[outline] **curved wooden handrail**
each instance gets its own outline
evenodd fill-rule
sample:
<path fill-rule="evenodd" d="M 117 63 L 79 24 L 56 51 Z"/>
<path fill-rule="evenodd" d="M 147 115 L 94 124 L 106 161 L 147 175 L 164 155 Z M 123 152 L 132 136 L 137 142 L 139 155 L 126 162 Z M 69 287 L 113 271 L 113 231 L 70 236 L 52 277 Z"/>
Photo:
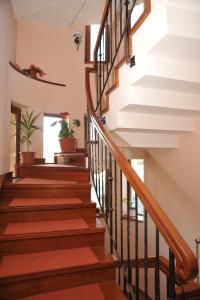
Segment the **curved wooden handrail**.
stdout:
<path fill-rule="evenodd" d="M 25 76 L 26 77 L 27 77 L 34 80 L 42 82 L 48 84 L 59 86 L 65 87 L 67 85 L 65 84 L 59 83 L 43 80 L 44 79 L 34 78 L 32 77 L 27 75 L 13 63 L 10 61 L 9 60 L 9 65 L 13 68 L 18 72 Z"/>
<path fill-rule="evenodd" d="M 197 260 L 195 256 L 190 248 L 168 217 L 146 186 L 141 180 L 131 166 L 117 146 L 112 139 L 111 135 L 108 133 L 99 120 L 95 113 L 95 110 L 93 104 L 90 85 L 90 74 L 96 73 L 96 68 L 86 68 L 85 80 L 88 109 L 92 120 L 96 129 L 109 149 L 117 163 L 119 167 L 122 171 L 126 177 L 132 187 L 142 202 L 146 210 L 151 217 L 154 223 L 174 255 L 176 259 L 176 266 L 177 274 L 181 281 L 185 282 L 194 278 L 195 278 L 198 272 L 198 267 Z"/>

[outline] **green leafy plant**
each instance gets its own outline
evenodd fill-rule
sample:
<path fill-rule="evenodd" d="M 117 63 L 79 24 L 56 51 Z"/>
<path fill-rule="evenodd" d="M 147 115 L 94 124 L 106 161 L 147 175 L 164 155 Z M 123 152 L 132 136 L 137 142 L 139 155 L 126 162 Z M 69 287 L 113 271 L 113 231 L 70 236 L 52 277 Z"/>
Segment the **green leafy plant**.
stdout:
<path fill-rule="evenodd" d="M 79 119 L 73 119 L 71 123 L 70 120 L 70 114 L 67 112 L 62 112 L 64 113 L 60 113 L 60 115 L 62 118 L 61 122 L 60 120 L 61 128 L 58 135 L 59 140 L 63 139 L 64 138 L 74 138 L 75 130 L 74 132 L 73 126 L 79 127 L 81 124 Z M 50 125 L 53 126 L 57 124 L 57 121 Z"/>
<path fill-rule="evenodd" d="M 20 122 L 17 125 L 18 126 L 20 127 L 21 134 L 21 138 L 20 140 L 23 145 L 25 143 L 27 146 L 27 152 L 29 152 L 30 145 L 32 144 L 32 139 L 33 133 L 37 130 L 41 130 L 41 127 L 36 125 L 35 123 L 38 118 L 40 114 L 34 115 L 34 113 L 33 111 L 29 112 L 30 111 L 25 110 L 22 114 Z M 13 121 L 12 124 L 16 125 Z"/>

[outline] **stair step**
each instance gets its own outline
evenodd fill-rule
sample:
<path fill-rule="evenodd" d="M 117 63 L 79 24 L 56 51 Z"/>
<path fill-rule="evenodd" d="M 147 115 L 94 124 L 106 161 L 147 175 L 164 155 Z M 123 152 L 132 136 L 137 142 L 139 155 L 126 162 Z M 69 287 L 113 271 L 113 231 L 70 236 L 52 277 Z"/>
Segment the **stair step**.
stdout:
<path fill-rule="evenodd" d="M 51 290 L 59 290 L 92 283 L 107 281 L 112 281 L 114 278 L 116 264 L 112 256 L 104 251 L 104 247 L 100 246 L 95 247 L 86 247 L 42 252 L 17 255 L 4 256 L 1 261 L 0 268 L 0 288 L 1 300 L 5 299 L 10 300 L 25 297 L 36 293 L 43 293 L 48 292 Z"/>
<path fill-rule="evenodd" d="M 14 235 L 18 235 L 36 233 L 51 232 L 55 231 L 76 230 L 88 229 L 89 227 L 87 223 L 82 219 L 74 219 L 72 220 L 66 220 L 50 221 L 34 222 L 14 223 L 10 223 L 8 224 L 3 232 L 3 236 Z"/>
<path fill-rule="evenodd" d="M 29 198 L 30 194 L 28 198 L 15 198 L 6 200 L 2 200 L 0 206 L 0 224 L 4 225 L 9 223 L 24 222 L 47 221 L 54 220 L 73 219 L 82 218 L 91 222 L 95 222 L 96 203 L 84 202 L 78 198 Z"/>
<path fill-rule="evenodd" d="M 4 184 L 2 192 L 2 196 L 4 199 L 9 198 L 27 198 L 25 197 L 32 198 L 79 198 L 84 201 L 90 201 L 91 197 L 91 185 L 88 183 L 77 183 L 74 181 L 65 181 L 49 179 L 29 178 L 18 178 Z"/>
<path fill-rule="evenodd" d="M 105 299 L 101 289 L 99 285 L 97 284 L 90 284 L 92 285 L 81 286 L 79 287 L 62 290 L 52 292 L 23 298 L 20 300 L 46 300 L 57 299 L 61 300 L 68 299 L 89 299 L 88 297 L 90 297 L 90 299 L 102 300 L 104 300 Z"/>
<path fill-rule="evenodd" d="M 81 286 L 79 287 L 50 292 L 33 296 L 22 298 L 19 300 L 53 300 L 55 299 L 64 300 L 68 299 L 73 300 L 71 299 L 86 300 L 92 299 L 99 300 L 104 300 L 108 299 L 108 300 L 112 299 L 119 300 L 125 300 L 126 298 L 121 291 L 116 285 L 114 282 L 105 282 L 107 283 L 102 283 L 98 284 L 98 283 L 87 285 Z"/>
<path fill-rule="evenodd" d="M 19 166 L 19 177 L 31 177 L 40 178 L 70 180 L 80 182 L 89 182 L 89 169 L 85 168 L 75 167 L 65 165 L 51 164 L 47 164 L 43 165 L 37 165 L 29 166 L 23 165 Z"/>
<path fill-rule="evenodd" d="M 186 298 L 187 299 L 192 299 L 190 300 L 200 299 L 200 284 L 194 281 L 193 281 L 185 284 L 182 285 L 184 286 L 177 286 L 176 289 L 176 299 L 179 300 L 183 299 L 183 293 L 182 293 L 184 290 L 184 294 Z"/>
<path fill-rule="evenodd" d="M 14 180 L 13 183 L 14 184 L 26 184 L 24 185 L 34 184 L 41 185 L 39 184 L 46 185 L 51 184 L 56 185 L 60 185 L 58 184 L 65 185 L 76 184 L 77 182 L 78 181 L 73 181 L 57 179 L 48 179 L 38 178 L 26 177 L 24 178 L 19 178 Z"/>
<path fill-rule="evenodd" d="M 8 205 L 14 207 L 33 206 L 44 206 L 54 205 L 52 206 L 59 205 L 67 205 L 80 204 L 83 202 L 78 198 L 62 198 L 58 199 L 50 198 L 45 199 L 37 198 L 32 198 L 34 199 L 28 198 L 30 199 L 12 199 Z"/>
<path fill-rule="evenodd" d="M 21 253 L 25 253 L 45 251 L 64 249 L 75 248 L 90 246 L 104 246 L 104 235 L 105 229 L 97 219 L 96 224 L 87 223 L 84 219 L 72 219 L 70 220 L 47 221 L 37 222 L 10 223 L 2 229 L 2 233 L 0 236 L 0 251 L 2 255 L 12 255 Z"/>
<path fill-rule="evenodd" d="M 19 276 L 30 276 L 38 273 L 52 271 L 57 270 L 68 269 L 76 267 L 91 265 L 99 263 L 97 258 L 94 253 L 90 247 L 85 247 L 81 248 L 65 249 L 63 250 L 49 251 L 33 253 L 29 253 L 7 256 L 3 256 L 0 266 L 0 277 L 2 281 L 8 278 L 15 278 Z"/>

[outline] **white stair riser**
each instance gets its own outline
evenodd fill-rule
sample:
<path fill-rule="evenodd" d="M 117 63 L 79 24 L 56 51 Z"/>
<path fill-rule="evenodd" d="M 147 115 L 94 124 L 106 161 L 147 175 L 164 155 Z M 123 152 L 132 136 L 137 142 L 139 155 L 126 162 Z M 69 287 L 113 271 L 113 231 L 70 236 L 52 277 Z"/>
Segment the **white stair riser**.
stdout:
<path fill-rule="evenodd" d="M 132 147 L 137 148 L 178 148 L 178 135 L 174 134 L 153 133 L 141 132 L 140 133 L 136 132 L 118 132 L 116 131 L 113 136 L 116 142 L 118 143 L 119 147 L 126 148 Z"/>

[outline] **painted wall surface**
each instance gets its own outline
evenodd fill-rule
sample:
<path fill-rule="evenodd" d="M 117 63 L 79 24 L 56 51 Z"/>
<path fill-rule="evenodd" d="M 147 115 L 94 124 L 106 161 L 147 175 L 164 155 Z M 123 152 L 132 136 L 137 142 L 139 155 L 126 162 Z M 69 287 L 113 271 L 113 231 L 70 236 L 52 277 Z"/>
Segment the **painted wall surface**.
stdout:
<path fill-rule="evenodd" d="M 9 171 L 9 122 L 10 106 L 11 100 L 8 96 L 8 70 L 9 66 L 8 62 L 15 59 L 16 47 L 15 48 L 16 42 L 16 24 L 11 4 L 9 0 L 0 0 L 0 26 L 1 30 L 0 47 L 0 174 L 4 172 Z"/>
<path fill-rule="evenodd" d="M 192 133 L 184 134 L 180 136 L 179 148 L 170 150 L 162 149 L 155 149 L 148 150 L 145 162 L 145 181 L 153 194 L 158 200 L 163 208 L 167 213 L 178 229 L 194 250 L 194 239 L 199 237 L 200 220 L 199 215 L 200 203 L 199 199 L 200 189 L 199 181 L 200 175 L 200 162 L 199 158 L 200 148 L 200 118 L 196 118 L 196 131 Z"/>
<path fill-rule="evenodd" d="M 79 147 L 84 146 L 84 136 L 83 117 L 86 110 L 86 101 L 84 79 L 85 66 L 84 63 L 84 39 L 82 42 L 78 51 L 73 41 L 73 33 L 76 31 L 84 32 L 84 25 L 79 24 L 75 24 L 70 28 L 60 28 L 22 22 L 18 22 L 17 39 L 17 50 L 16 61 L 20 67 L 27 68 L 32 64 L 38 66 L 46 73 L 45 80 L 66 84 L 66 88 L 47 85 L 28 78 L 18 78 L 18 80 L 13 80 L 13 89 L 15 96 L 15 101 L 28 107 L 36 112 L 56 113 L 66 111 L 70 113 L 72 118 L 77 118 L 81 120 L 82 124 L 81 128 L 76 131 L 79 142 Z M 37 153 L 37 156 L 41 157 L 43 153 L 42 144 L 42 132 L 38 132 L 35 136 L 34 149 Z M 19 80 L 23 82 L 19 88 Z M 43 118 L 41 116 L 41 126 L 43 122 Z"/>

